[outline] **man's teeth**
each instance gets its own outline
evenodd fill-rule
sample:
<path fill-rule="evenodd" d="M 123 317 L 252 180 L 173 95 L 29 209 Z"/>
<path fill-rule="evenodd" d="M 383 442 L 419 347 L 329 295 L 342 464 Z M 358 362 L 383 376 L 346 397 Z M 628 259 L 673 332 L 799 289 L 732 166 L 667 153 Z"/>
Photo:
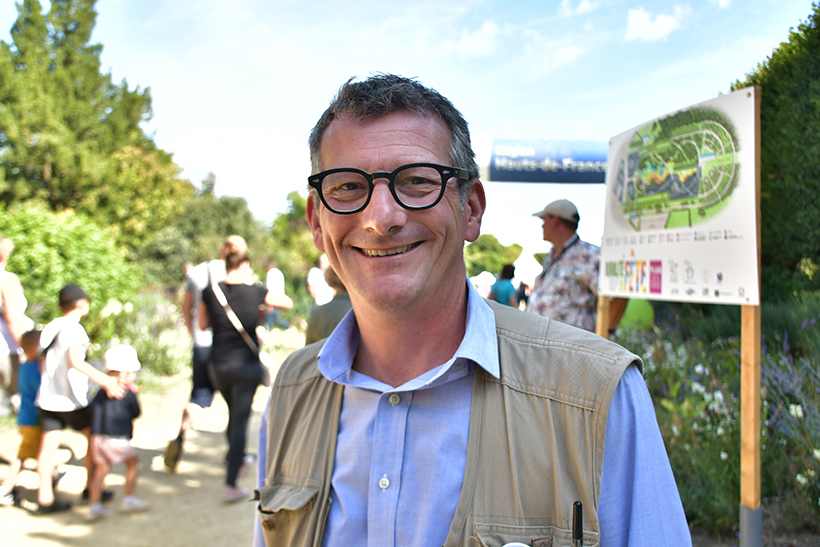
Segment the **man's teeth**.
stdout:
<path fill-rule="evenodd" d="M 409 245 L 407 246 L 399 247 L 391 249 L 383 250 L 379 250 L 363 249 L 363 252 L 367 255 L 373 257 L 378 257 L 394 255 L 404 253 L 412 247 Z"/>

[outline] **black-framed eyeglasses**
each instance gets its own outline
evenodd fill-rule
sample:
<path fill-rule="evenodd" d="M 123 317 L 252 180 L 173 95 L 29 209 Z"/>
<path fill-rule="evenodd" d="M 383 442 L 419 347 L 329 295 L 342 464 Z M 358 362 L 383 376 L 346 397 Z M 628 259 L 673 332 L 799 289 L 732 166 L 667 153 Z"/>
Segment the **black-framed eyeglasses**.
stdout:
<path fill-rule="evenodd" d="M 373 192 L 375 179 L 386 178 L 391 193 L 398 204 L 409 210 L 420 210 L 432 208 L 440 201 L 447 187 L 447 183 L 452 177 L 465 181 L 470 180 L 469 170 L 430 163 L 412 163 L 399 167 L 391 172 L 377 172 L 371 173 L 355 168 L 339 168 L 323 171 L 308 177 L 308 184 L 317 191 L 323 204 L 332 212 L 339 214 L 353 214 L 361 211 L 367 207 Z"/>

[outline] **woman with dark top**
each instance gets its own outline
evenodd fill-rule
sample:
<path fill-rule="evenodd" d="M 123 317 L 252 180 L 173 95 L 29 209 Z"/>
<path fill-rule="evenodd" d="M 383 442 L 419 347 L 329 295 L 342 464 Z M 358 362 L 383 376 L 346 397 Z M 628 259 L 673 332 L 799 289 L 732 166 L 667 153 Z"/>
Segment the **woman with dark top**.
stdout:
<path fill-rule="evenodd" d="M 246 252 L 240 249 L 228 249 L 225 259 L 226 267 L 226 278 L 217 285 L 247 334 L 256 346 L 254 350 L 229 318 L 226 310 L 220 303 L 212 285 L 204 290 L 200 307 L 199 320 L 201 329 L 213 328 L 213 343 L 209 364 L 209 371 L 213 385 L 221 393 L 227 404 L 229 410 L 228 435 L 229 445 L 226 480 L 221 499 L 226 503 L 247 499 L 249 495 L 249 489 L 237 485 L 237 478 L 246 471 L 252 461 L 246 460 L 245 447 L 252 402 L 257 387 L 261 381 L 263 372 L 258 353 L 259 343 L 256 330 L 268 305 L 286 309 L 292 308 L 292 301 L 287 296 L 270 292 L 263 286 L 247 285 L 251 272 L 249 258 Z"/>

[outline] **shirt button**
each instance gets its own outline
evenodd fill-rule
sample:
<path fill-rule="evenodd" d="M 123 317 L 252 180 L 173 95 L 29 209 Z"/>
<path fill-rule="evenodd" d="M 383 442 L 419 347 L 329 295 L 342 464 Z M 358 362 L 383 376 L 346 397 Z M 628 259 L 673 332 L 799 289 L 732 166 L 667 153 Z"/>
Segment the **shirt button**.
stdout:
<path fill-rule="evenodd" d="M 400 401 L 400 396 L 396 393 L 392 393 L 389 397 L 389 401 L 391 405 L 396 406 Z"/>
<path fill-rule="evenodd" d="M 385 476 L 379 480 L 379 486 L 382 490 L 386 490 L 389 487 L 390 483 L 387 477 Z"/>

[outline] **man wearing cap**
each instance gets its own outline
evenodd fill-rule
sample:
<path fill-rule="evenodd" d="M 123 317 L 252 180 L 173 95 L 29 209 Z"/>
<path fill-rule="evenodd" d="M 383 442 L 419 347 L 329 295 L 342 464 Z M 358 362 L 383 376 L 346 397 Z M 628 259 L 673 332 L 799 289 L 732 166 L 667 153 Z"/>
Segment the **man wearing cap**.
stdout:
<path fill-rule="evenodd" d="M 67 427 L 83 432 L 88 440 L 90 433 L 91 417 L 89 409 L 89 380 L 94 381 L 112 398 L 122 398 L 126 390 L 114 379 L 85 361 L 89 338 L 80 321 L 89 312 L 89 297 L 78 285 L 68 284 L 59 292 L 59 306 L 63 315 L 45 326 L 40 337 L 41 352 L 45 354 L 41 366 L 41 383 L 35 403 L 40 409 L 42 437 L 38 463 L 40 482 L 38 494 L 39 513 L 49 513 L 68 510 L 72 506 L 68 501 L 55 498 L 51 480 L 55 456 L 60 440 L 60 432 Z M 84 458 L 88 482 L 92 479 L 96 466 L 92 457 Z M 83 499 L 88 499 L 88 487 L 83 493 Z"/>
<path fill-rule="evenodd" d="M 596 328 L 597 299 L 600 256 L 600 247 L 583 241 L 576 234 L 580 216 L 574 204 L 567 199 L 560 199 L 549 204 L 542 210 L 532 215 L 542 219 L 543 238 L 554 246 L 543 262 L 543 270 L 536 279 L 527 306 L 527 311 L 551 318 L 593 332 Z M 609 331 L 613 331 L 624 312 L 627 299 L 613 299 L 610 309 Z"/>

